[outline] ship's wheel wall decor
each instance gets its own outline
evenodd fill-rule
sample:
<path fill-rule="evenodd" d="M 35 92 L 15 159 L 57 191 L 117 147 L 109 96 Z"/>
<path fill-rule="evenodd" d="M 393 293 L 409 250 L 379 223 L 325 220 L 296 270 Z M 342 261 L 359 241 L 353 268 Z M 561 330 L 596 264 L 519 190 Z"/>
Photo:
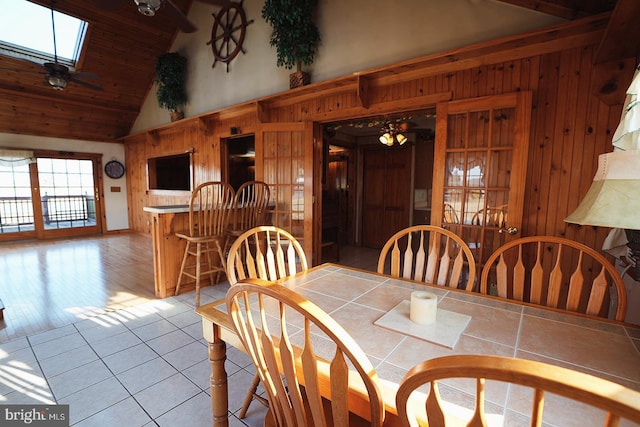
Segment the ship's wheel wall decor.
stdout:
<path fill-rule="evenodd" d="M 211 46 L 212 50 L 215 59 L 212 65 L 212 69 L 219 62 L 225 63 L 227 72 L 229 71 L 229 62 L 235 58 L 239 52 L 247 53 L 243 47 L 247 26 L 255 21 L 247 21 L 246 15 L 243 8 L 243 1 L 239 2 L 231 2 L 227 5 L 222 7 L 217 13 L 213 13 L 214 21 L 211 33 L 211 40 L 206 43 Z"/>

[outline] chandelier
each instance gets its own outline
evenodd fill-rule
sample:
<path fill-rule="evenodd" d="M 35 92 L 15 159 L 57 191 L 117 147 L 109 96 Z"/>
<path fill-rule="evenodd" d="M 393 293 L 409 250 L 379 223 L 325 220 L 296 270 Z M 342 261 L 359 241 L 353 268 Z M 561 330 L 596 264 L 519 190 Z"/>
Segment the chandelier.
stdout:
<path fill-rule="evenodd" d="M 389 146 L 393 146 L 396 142 L 398 145 L 402 145 L 408 140 L 404 133 L 407 127 L 406 123 L 398 124 L 391 123 L 387 123 L 381 130 L 382 135 L 379 137 L 379 141 L 383 144 Z"/>

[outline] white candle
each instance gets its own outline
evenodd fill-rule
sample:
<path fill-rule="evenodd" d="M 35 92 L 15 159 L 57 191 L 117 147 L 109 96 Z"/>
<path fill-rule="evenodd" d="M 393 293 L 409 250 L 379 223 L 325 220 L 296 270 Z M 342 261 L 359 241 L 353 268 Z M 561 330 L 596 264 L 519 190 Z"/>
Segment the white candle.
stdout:
<path fill-rule="evenodd" d="M 421 291 L 413 291 L 411 295 L 410 310 L 410 319 L 417 324 L 427 325 L 435 323 L 436 319 L 437 305 L 437 296 L 431 292 Z"/>

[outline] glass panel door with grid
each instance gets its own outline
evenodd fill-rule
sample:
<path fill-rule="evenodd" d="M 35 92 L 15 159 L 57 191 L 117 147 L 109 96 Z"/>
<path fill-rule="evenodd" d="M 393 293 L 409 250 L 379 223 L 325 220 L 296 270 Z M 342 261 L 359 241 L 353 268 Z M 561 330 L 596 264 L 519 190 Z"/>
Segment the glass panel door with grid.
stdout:
<path fill-rule="evenodd" d="M 29 165 L 0 165 L 0 241 L 6 241 L 36 238 L 65 237 L 102 232 L 101 213 L 97 187 L 99 158 L 72 158 L 38 157 L 37 162 Z"/>
<path fill-rule="evenodd" d="M 509 94 L 443 103 L 437 106 L 436 135 L 432 223 L 444 226 L 459 235 L 468 243 L 480 268 L 491 253 L 508 239 L 517 236 L 521 225 L 523 205 L 531 102 L 531 94 L 527 92 Z"/>

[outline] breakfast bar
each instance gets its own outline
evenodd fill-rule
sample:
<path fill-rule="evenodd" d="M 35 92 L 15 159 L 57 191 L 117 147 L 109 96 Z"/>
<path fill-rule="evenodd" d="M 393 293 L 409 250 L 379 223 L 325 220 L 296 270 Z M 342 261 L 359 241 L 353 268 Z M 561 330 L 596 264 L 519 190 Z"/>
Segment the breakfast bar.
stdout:
<path fill-rule="evenodd" d="M 168 205 L 166 206 L 147 206 L 142 209 L 151 214 L 151 230 L 153 250 L 154 274 L 154 287 L 156 297 L 164 298 L 175 295 L 175 289 L 180 268 L 180 262 L 183 256 L 186 243 L 174 234 L 178 231 L 189 230 L 189 205 Z"/>

